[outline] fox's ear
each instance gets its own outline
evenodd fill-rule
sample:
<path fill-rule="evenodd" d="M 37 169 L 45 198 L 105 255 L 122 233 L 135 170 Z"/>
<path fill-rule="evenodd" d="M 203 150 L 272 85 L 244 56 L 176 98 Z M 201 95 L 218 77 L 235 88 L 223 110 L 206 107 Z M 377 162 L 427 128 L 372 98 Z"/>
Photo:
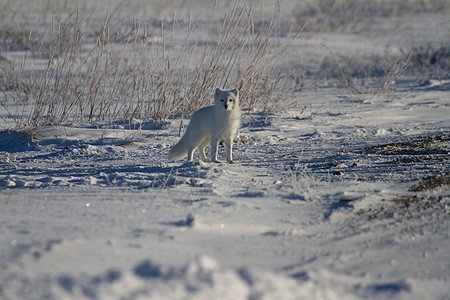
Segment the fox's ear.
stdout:
<path fill-rule="evenodd" d="M 218 96 L 222 91 L 220 88 L 216 88 L 215 95 Z"/>
<path fill-rule="evenodd" d="M 231 92 L 235 94 L 237 98 L 238 96 L 239 98 L 239 91 L 237 89 L 233 89 Z"/>

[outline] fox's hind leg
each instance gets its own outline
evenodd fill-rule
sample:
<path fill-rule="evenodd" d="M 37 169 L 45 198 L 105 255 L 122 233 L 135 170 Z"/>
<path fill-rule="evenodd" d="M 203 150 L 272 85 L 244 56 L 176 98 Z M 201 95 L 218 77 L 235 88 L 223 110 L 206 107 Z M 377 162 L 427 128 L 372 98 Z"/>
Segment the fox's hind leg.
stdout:
<path fill-rule="evenodd" d="M 198 147 L 200 157 L 203 162 L 211 162 L 211 160 L 210 159 L 206 157 L 205 153 L 205 149 L 208 145 L 210 141 L 209 137 L 208 139 L 207 137 Z"/>
<path fill-rule="evenodd" d="M 197 135 L 198 136 L 190 136 L 189 142 L 190 142 L 188 150 L 188 161 L 193 161 L 193 156 L 196 149 L 198 148 L 201 159 L 203 161 L 207 160 L 207 159 L 204 153 L 204 147 L 205 142 L 207 144 L 209 140 L 209 137 L 207 137 L 202 140 L 202 137 Z"/>
<path fill-rule="evenodd" d="M 191 145 L 188 150 L 187 161 L 192 162 L 193 160 L 193 155 L 196 148 L 193 148 Z"/>

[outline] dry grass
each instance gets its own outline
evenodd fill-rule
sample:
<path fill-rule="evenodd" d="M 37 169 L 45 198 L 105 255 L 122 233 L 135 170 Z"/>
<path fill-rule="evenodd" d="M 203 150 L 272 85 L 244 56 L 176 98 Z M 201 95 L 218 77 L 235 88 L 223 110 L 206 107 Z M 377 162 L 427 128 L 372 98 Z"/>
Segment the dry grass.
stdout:
<path fill-rule="evenodd" d="M 445 79 L 450 77 L 450 46 L 434 45 L 429 44 L 424 46 L 413 46 L 408 51 L 404 51 L 403 57 L 408 57 L 409 62 L 410 62 L 406 70 L 409 73 L 415 75 L 418 84 L 424 84 L 433 78 L 440 80 Z"/>
<path fill-rule="evenodd" d="M 3 44 L 12 43 L 38 57 L 48 59 L 45 70 L 33 71 L 28 77 L 24 67 L 30 57 L 25 57 L 20 70 L 15 70 L 13 65 L 5 65 L 1 76 L 2 88 L 6 101 L 2 104 L 19 126 L 33 126 L 81 121 L 103 120 L 107 121 L 140 119 L 145 121 L 152 119 L 160 126 L 171 116 L 189 114 L 203 106 L 209 104 L 211 92 L 215 87 L 236 87 L 241 91 L 241 105 L 252 110 L 259 109 L 266 110 L 283 87 L 276 70 L 277 60 L 287 46 L 271 47 L 271 41 L 277 34 L 277 24 L 272 20 L 261 22 L 256 32 L 252 6 L 240 5 L 237 0 L 233 7 L 219 18 L 213 13 L 205 40 L 199 41 L 193 38 L 194 25 L 180 26 L 174 17 L 172 23 L 164 22 L 149 24 L 135 22 L 118 27 L 110 22 L 110 15 L 106 16 L 102 24 L 93 30 L 86 25 L 88 16 L 80 16 L 78 10 L 65 17 L 53 15 L 50 31 L 39 38 L 45 39 L 39 45 L 29 42 L 34 39 L 34 31 L 26 31 L 27 39 L 12 41 L 9 27 L 2 31 Z M 182 36 L 183 40 L 175 40 L 174 36 Z"/>
<path fill-rule="evenodd" d="M 398 77 L 403 75 L 414 77 L 418 85 L 426 84 L 429 80 L 433 79 L 442 80 L 450 77 L 450 48 L 443 46 L 429 45 L 419 47 L 415 46 L 408 48 L 402 49 L 400 55 L 393 55 L 385 54 L 384 56 L 374 55 L 357 57 L 332 54 L 323 58 L 313 69 L 309 70 L 312 76 L 314 82 L 320 82 L 321 86 L 328 86 L 348 89 L 351 93 L 362 94 L 385 95 L 395 92 L 395 85 Z"/>
<path fill-rule="evenodd" d="M 304 32 L 317 33 L 343 31 L 349 32 L 362 31 L 371 31 L 379 19 L 392 19 L 419 13 L 444 13 L 450 11 L 450 2 L 446 0 L 435 0 L 431 1 L 423 0 L 376 0 L 372 1 L 358 0 L 320 0 L 316 1 L 309 1 L 299 4 L 293 13 L 296 25 L 300 27 L 304 27 Z"/>

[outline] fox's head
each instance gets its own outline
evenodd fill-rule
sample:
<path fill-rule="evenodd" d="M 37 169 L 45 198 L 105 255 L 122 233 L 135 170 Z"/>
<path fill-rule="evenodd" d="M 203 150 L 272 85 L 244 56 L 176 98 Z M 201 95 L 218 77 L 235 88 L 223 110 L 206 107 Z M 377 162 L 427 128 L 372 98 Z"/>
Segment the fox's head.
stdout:
<path fill-rule="evenodd" d="M 216 107 L 223 107 L 225 111 L 231 111 L 238 107 L 239 110 L 239 92 L 237 89 L 223 90 L 217 87 L 214 98 Z"/>

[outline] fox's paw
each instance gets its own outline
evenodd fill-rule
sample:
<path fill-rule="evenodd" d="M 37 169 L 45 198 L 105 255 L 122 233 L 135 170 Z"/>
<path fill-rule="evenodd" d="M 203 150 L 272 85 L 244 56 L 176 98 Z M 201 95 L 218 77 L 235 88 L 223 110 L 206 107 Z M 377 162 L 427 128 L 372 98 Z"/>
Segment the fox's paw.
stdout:
<path fill-rule="evenodd" d="M 229 160 L 228 163 L 230 164 L 234 164 L 236 163 L 232 160 Z"/>
<path fill-rule="evenodd" d="M 218 163 L 220 163 L 222 162 L 216 159 L 213 159 L 212 162 L 220 164 Z"/>
<path fill-rule="evenodd" d="M 210 163 L 211 161 L 211 159 L 205 158 L 207 159 L 202 159 L 202 161 L 206 163 Z"/>

